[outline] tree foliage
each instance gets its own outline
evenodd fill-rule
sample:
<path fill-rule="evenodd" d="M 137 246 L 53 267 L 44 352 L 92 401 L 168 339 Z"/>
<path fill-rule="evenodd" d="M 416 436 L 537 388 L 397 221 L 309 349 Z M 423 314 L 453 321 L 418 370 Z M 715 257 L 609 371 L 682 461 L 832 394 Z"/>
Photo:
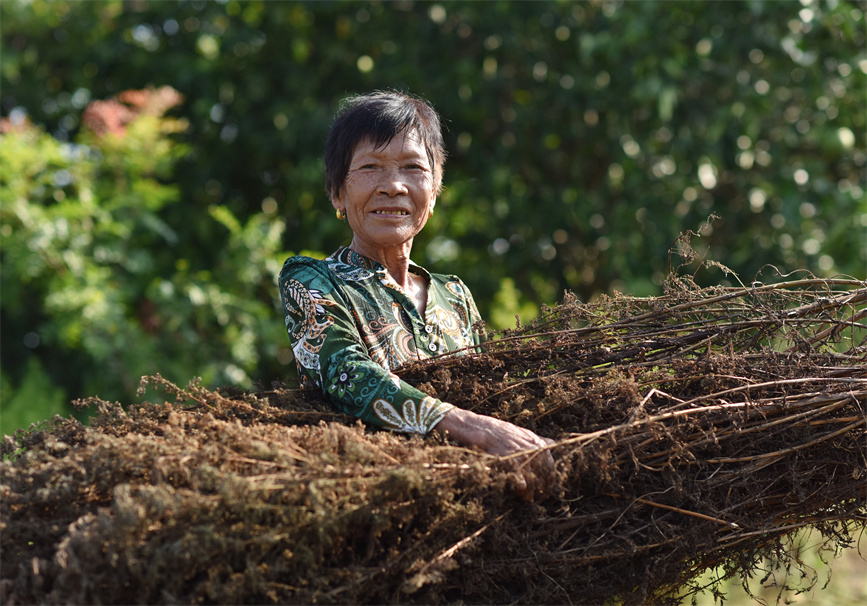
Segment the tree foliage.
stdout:
<path fill-rule="evenodd" d="M 187 149 L 169 136 L 186 128 L 186 121 L 144 114 L 136 116 L 121 133 L 83 131 L 74 143 L 64 143 L 29 124 L 7 125 L 0 154 L 0 183 L 3 193 L 2 287 L 5 341 L 11 332 L 25 348 L 46 354 L 28 359 L 18 391 L 4 394 L 4 420 L 11 407 L 13 422 L 21 422 L 26 393 L 34 402 L 32 385 L 49 372 L 71 393 L 133 394 L 142 375 L 162 369 L 176 377 L 202 376 L 209 384 L 250 384 L 262 358 L 278 358 L 278 341 L 264 337 L 279 332 L 283 324 L 267 288 L 281 264 L 283 222 L 262 213 L 239 219 L 223 205 L 213 203 L 199 220 L 226 234 L 209 270 L 194 270 L 181 245 L 177 228 L 163 221 L 159 212 L 182 201 L 177 186 L 162 182 Z M 47 390 L 43 409 L 57 409 L 55 390 Z"/>
<path fill-rule="evenodd" d="M 720 261 L 738 275 L 706 271 L 695 278 L 701 283 L 749 282 L 769 264 L 784 272 L 803 269 L 821 276 L 865 274 L 865 34 L 864 2 L 487 2 L 483 3 L 190 1 L 6 2 L 0 3 L 2 114 L 16 121 L 26 116 L 45 131 L 3 137 L 4 161 L 2 298 L 4 391 L 21 384 L 33 356 L 69 397 L 126 394 L 132 380 L 154 368 L 181 381 L 200 374 L 208 383 L 270 381 L 292 372 L 273 282 L 275 258 L 304 249 L 328 253 L 350 236 L 334 218 L 323 187 L 321 155 L 325 132 L 341 98 L 380 87 L 406 90 L 427 97 L 446 119 L 449 155 L 439 210 L 414 246 L 414 260 L 434 270 L 457 273 L 472 287 L 484 316 L 503 324 L 520 312 L 525 318 L 569 289 L 585 299 L 614 290 L 656 295 L 663 276 L 682 261 L 668 252 L 680 232 L 699 229 L 712 213 L 718 216 L 686 252 Z M 188 125 L 172 135 L 145 126 L 117 150 L 82 139 L 81 116 L 87 103 L 133 89 L 172 85 L 186 100 L 170 114 Z M 167 152 L 145 151 L 159 142 Z"/>

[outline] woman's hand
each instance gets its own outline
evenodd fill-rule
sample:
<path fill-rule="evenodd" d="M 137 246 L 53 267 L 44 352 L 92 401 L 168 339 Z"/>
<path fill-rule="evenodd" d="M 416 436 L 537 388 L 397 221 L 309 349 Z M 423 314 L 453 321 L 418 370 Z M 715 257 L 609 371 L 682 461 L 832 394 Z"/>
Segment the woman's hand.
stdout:
<path fill-rule="evenodd" d="M 546 496 L 554 481 L 554 461 L 550 450 L 537 450 L 553 443 L 553 441 L 539 436 L 533 432 L 510 423 L 459 408 L 454 408 L 437 423 L 433 429 L 442 433 L 464 446 L 475 448 L 496 456 L 506 456 L 522 452 L 527 453 L 511 459 L 516 475 L 516 492 L 525 502 Z"/>

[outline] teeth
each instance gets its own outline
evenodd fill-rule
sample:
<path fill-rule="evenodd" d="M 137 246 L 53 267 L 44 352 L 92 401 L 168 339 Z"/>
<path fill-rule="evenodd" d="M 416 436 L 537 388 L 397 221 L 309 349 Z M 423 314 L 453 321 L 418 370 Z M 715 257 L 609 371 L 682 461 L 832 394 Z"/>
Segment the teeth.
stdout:
<path fill-rule="evenodd" d="M 376 215 L 377 214 L 390 214 L 406 215 L 410 214 L 406 211 L 374 211 Z"/>

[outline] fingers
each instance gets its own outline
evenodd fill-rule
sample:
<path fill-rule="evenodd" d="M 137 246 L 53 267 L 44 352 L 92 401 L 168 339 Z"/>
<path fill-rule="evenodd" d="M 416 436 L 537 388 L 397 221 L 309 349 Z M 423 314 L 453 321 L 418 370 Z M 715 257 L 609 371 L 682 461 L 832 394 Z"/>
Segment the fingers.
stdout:
<path fill-rule="evenodd" d="M 524 475 L 520 473 L 515 473 L 511 479 L 512 488 L 519 497 L 525 502 L 533 500 L 532 497 L 534 491 L 529 488 L 527 481 Z"/>
<path fill-rule="evenodd" d="M 555 480 L 555 466 L 553 457 L 550 450 L 541 450 L 513 459 L 513 467 L 515 472 L 513 482 L 513 488 L 518 496 L 525 501 L 533 501 L 543 499 L 549 495 Z"/>
<path fill-rule="evenodd" d="M 510 438 L 500 443 L 501 448 L 498 454 L 505 455 L 513 471 L 512 487 L 520 498 L 525 501 L 541 500 L 547 496 L 553 487 L 555 479 L 555 464 L 551 452 L 547 447 L 554 444 L 553 440 L 539 436 L 526 428 L 522 428 L 502 421 L 504 432 Z"/>
<path fill-rule="evenodd" d="M 489 416 L 480 415 L 464 409 L 455 408 L 442 418 L 433 429 L 444 433 L 461 444 L 482 450 L 492 455 L 503 457 L 502 461 L 512 469 L 511 486 L 523 500 L 534 500 L 544 498 L 550 492 L 555 480 L 555 465 L 549 447 L 554 441 L 541 437 L 532 431 Z"/>

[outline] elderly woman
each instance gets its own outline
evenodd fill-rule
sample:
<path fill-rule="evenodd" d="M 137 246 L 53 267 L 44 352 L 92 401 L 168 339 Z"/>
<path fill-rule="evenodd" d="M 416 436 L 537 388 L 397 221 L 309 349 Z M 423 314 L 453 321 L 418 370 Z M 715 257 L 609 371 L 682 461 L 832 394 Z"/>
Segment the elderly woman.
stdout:
<path fill-rule="evenodd" d="M 439 431 L 460 444 L 496 455 L 524 454 L 511 459 L 517 472 L 516 491 L 527 500 L 546 492 L 554 465 L 549 451 L 540 449 L 551 442 L 526 429 L 440 401 L 402 381 L 392 371 L 403 364 L 479 344 L 481 339 L 474 326 L 480 319 L 470 291 L 457 276 L 431 273 L 409 260 L 413 241 L 432 214 L 441 188 L 445 151 L 438 114 L 419 98 L 392 92 L 379 92 L 350 99 L 337 115 L 327 139 L 325 155 L 326 187 L 339 220 L 347 222 L 353 233 L 352 242 L 321 261 L 299 255 L 286 260 L 279 277 L 285 320 L 303 387 L 318 389 L 339 409 L 380 428 L 423 434 Z"/>

